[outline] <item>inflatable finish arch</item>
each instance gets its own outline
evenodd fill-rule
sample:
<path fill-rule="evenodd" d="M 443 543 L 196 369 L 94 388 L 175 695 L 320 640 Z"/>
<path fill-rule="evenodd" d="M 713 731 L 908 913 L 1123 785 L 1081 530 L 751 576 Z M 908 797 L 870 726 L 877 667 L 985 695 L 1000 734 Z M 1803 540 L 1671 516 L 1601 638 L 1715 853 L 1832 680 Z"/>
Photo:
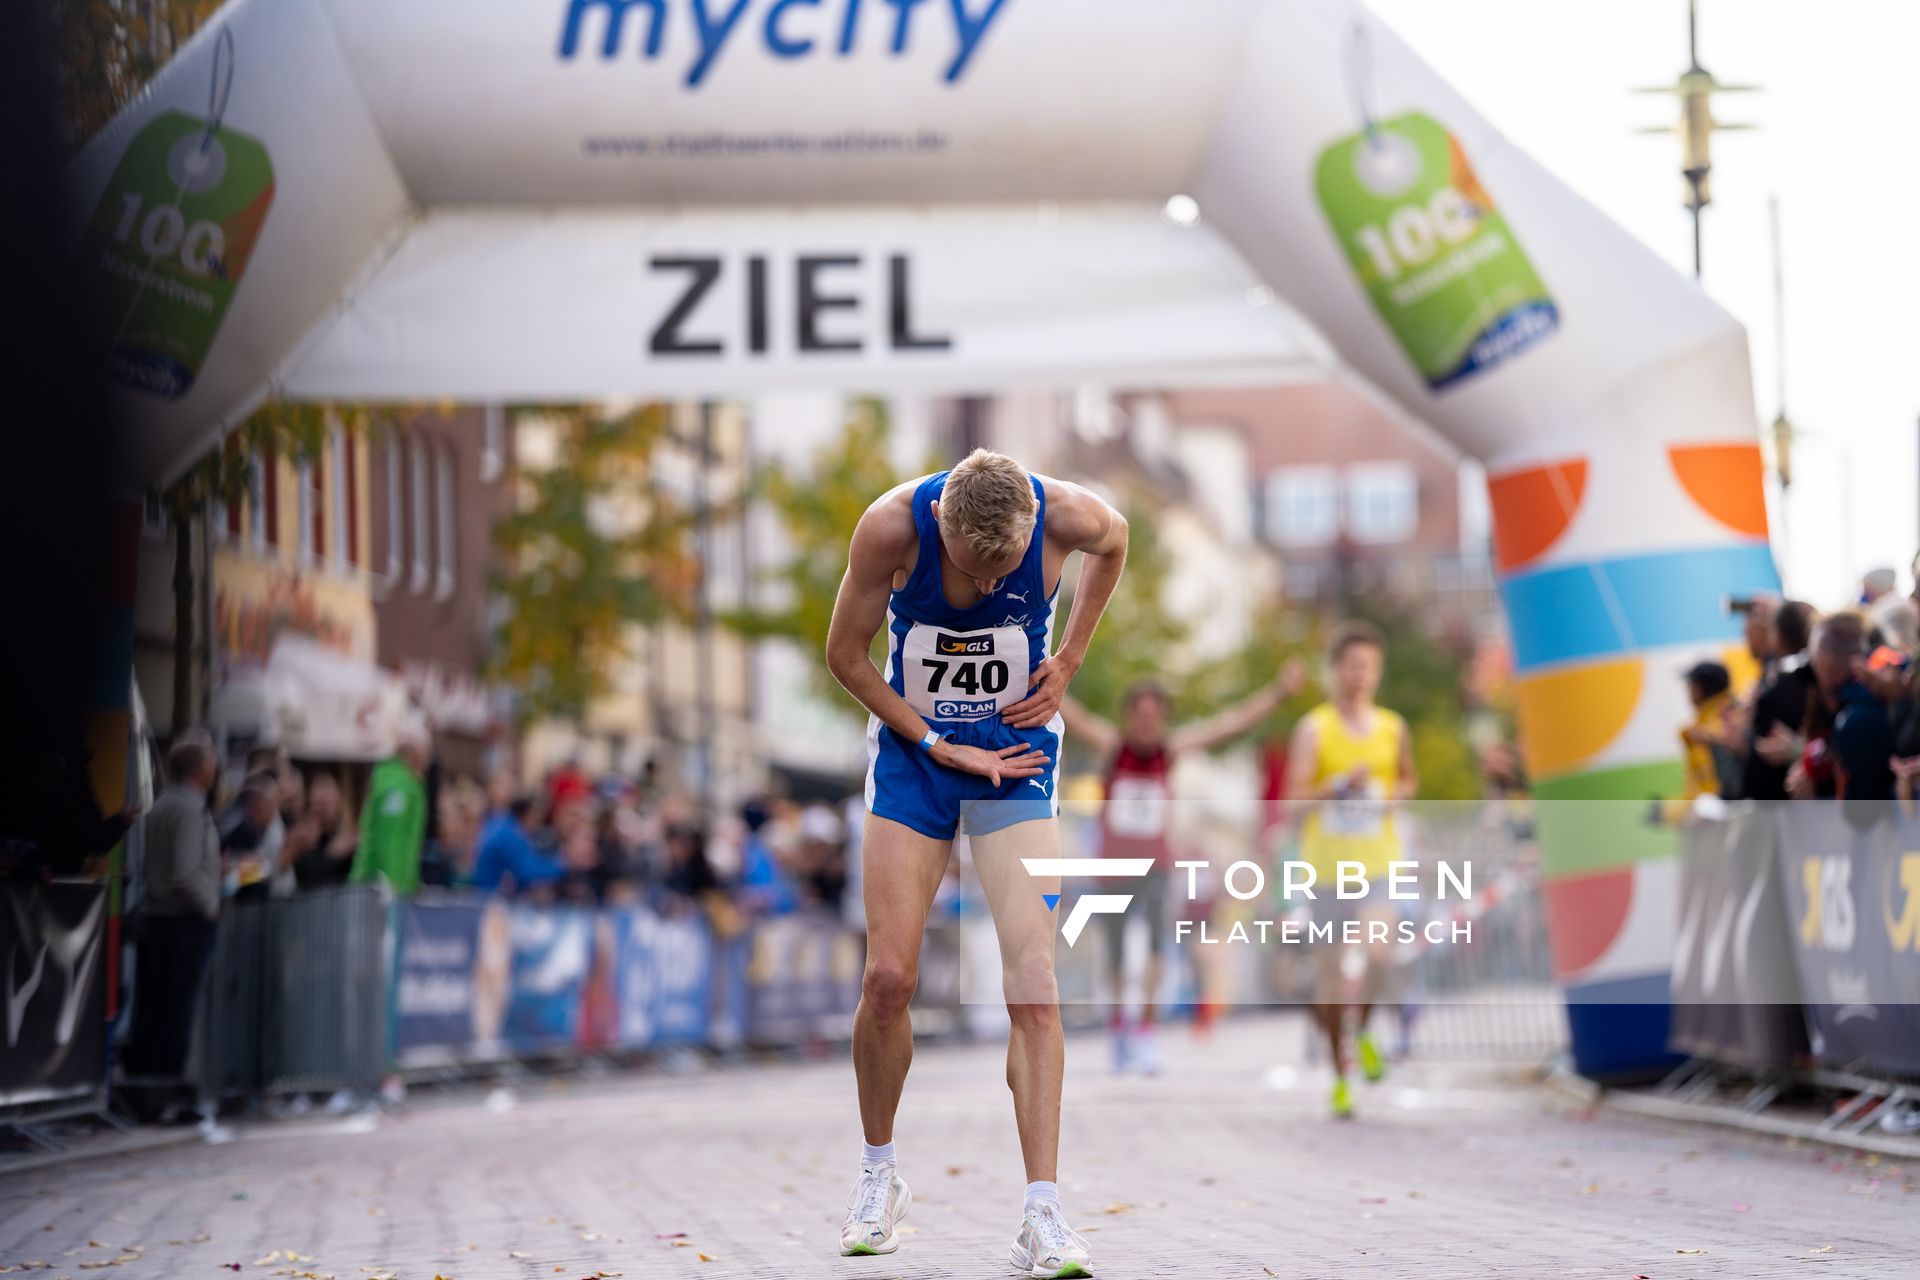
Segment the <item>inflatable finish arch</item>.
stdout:
<path fill-rule="evenodd" d="M 320 398 L 699 396 L 811 385 L 881 392 L 1270 378 L 1288 367 L 1344 365 L 1488 465 L 1499 569 L 1519 666 L 1526 754 L 1543 806 L 1552 933 L 1584 1069 L 1643 1066 L 1661 1058 L 1675 894 L 1671 845 L 1641 826 L 1636 803 L 1675 786 L 1683 663 L 1734 643 L 1724 597 L 1774 586 L 1743 331 L 1709 300 L 1506 142 L 1362 7 L 1337 0 L 235 0 L 73 164 L 79 262 L 114 303 L 109 362 L 139 428 L 134 477 L 145 483 L 175 471 L 267 394 Z M 1197 226 L 1170 225 L 1160 208 L 1176 192 L 1198 200 Z"/>

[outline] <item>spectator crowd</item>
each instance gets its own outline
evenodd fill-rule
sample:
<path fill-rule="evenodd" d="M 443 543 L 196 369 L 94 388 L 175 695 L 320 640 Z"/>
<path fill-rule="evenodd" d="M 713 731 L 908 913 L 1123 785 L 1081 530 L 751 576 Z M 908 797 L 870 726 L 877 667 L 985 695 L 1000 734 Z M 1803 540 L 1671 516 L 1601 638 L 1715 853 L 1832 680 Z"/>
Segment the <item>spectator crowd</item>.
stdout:
<path fill-rule="evenodd" d="M 484 785 L 441 768 L 426 732 L 415 729 L 355 787 L 331 767 L 293 762 L 277 747 L 254 749 L 231 797 L 215 803 L 220 773 L 215 745 L 203 732 L 181 734 L 168 757 L 170 785 L 146 815 L 142 883 L 128 927 L 140 949 L 130 1072 L 176 1076 L 185 1057 L 193 1008 L 223 905 L 363 883 L 383 883 L 402 898 L 433 889 L 483 892 L 538 904 L 593 906 L 644 903 L 665 914 L 704 913 L 719 937 L 735 936 L 754 919 L 820 909 L 860 924 L 857 798 L 841 807 L 763 796 L 710 829 L 695 798 L 653 774 L 592 776 L 570 759 L 529 790 L 503 772 Z M 1896 594 L 1892 569 L 1866 574 L 1858 600 L 1824 615 L 1805 602 L 1758 595 L 1729 603 L 1745 620 L 1740 645 L 1683 673 L 1694 714 L 1680 732 L 1685 790 L 1659 810 L 1668 822 L 1731 800 L 1839 799 L 1866 821 L 1885 812 L 1879 802 L 1913 799 L 1920 767 L 1920 576 L 1912 596 Z"/>
<path fill-rule="evenodd" d="M 1859 598 L 1847 607 L 1822 615 L 1806 602 L 1761 596 L 1731 602 L 1744 617 L 1743 644 L 1724 661 L 1700 661 L 1684 674 L 1694 715 L 1680 733 L 1685 765 L 1685 789 L 1677 809 L 1698 808 L 1702 797 L 1732 800 L 1840 799 L 1858 821 L 1878 815 L 1877 802 L 1913 799 L 1920 760 L 1920 584 L 1910 597 L 1896 594 L 1894 570 L 1882 568 L 1865 575 Z"/>
<path fill-rule="evenodd" d="M 281 747 L 250 751 L 239 784 L 221 799 L 219 757 L 211 737 L 197 730 L 181 734 L 167 757 L 169 785 L 143 820 L 144 839 L 131 932 L 138 948 L 136 1010 L 126 1066 L 131 1077 L 177 1078 L 186 1061 L 194 1012 L 223 907 L 356 884 L 381 883 L 403 899 L 430 890 L 481 892 L 534 903 L 589 907 L 643 903 L 664 914 L 704 913 L 719 937 L 735 936 L 754 919 L 816 909 L 838 914 L 857 889 L 857 836 L 833 805 L 757 797 L 713 831 L 702 823 L 698 802 L 685 791 L 659 785 L 654 774 L 590 776 L 573 760 L 548 771 L 539 788 L 524 791 L 511 774 L 499 773 L 485 787 L 438 765 L 427 733 L 414 729 L 364 777 L 357 813 L 336 767 L 295 763 Z"/>

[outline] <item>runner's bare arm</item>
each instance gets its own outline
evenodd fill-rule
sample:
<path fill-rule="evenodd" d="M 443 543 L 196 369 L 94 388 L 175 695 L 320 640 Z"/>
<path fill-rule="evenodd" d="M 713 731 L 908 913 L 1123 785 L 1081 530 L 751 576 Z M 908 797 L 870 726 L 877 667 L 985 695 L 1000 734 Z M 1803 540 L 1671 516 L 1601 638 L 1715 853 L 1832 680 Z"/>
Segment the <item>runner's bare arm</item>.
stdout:
<path fill-rule="evenodd" d="M 1043 478 L 1047 494 L 1046 537 L 1058 547 L 1083 553 L 1084 559 L 1069 618 L 1057 650 L 1033 670 L 1033 692 L 1005 712 L 1003 722 L 1014 728 L 1044 727 L 1058 711 L 1070 680 L 1080 669 L 1098 622 L 1121 576 L 1127 554 L 1128 528 L 1125 518 L 1101 498 L 1078 485 Z"/>
<path fill-rule="evenodd" d="M 835 678 L 870 712 L 909 741 L 919 743 L 931 727 L 888 683 L 869 657 L 873 639 L 883 625 L 896 571 L 910 565 L 918 544 L 910 509 L 896 500 L 898 491 L 875 502 L 861 518 L 850 544 L 848 568 L 837 593 L 826 648 L 827 663 Z M 1046 758 L 1022 743 L 994 752 L 941 741 L 931 751 L 936 763 L 989 778 L 998 785 L 1003 779 L 1039 776 Z"/>
<path fill-rule="evenodd" d="M 1296 656 L 1285 662 L 1274 680 L 1235 704 L 1211 716 L 1175 730 L 1168 735 L 1167 749 L 1174 754 L 1187 750 L 1211 750 L 1254 728 L 1283 701 L 1305 686 L 1305 669 Z"/>
<path fill-rule="evenodd" d="M 1095 755 L 1104 757 L 1113 753 L 1119 745 L 1120 733 L 1115 723 L 1093 712 L 1069 693 L 1062 699 L 1060 711 L 1069 733 L 1082 740 Z"/>
<path fill-rule="evenodd" d="M 1316 788 L 1313 782 L 1317 752 L 1317 735 L 1311 720 L 1303 718 L 1295 725 L 1289 748 L 1287 776 L 1284 800 L 1297 814 L 1307 805 L 1331 797 L 1338 778 Z"/>
<path fill-rule="evenodd" d="M 1403 721 L 1401 725 L 1400 744 L 1398 800 L 1409 801 L 1416 797 L 1418 790 L 1418 780 L 1412 748 L 1410 726 Z"/>

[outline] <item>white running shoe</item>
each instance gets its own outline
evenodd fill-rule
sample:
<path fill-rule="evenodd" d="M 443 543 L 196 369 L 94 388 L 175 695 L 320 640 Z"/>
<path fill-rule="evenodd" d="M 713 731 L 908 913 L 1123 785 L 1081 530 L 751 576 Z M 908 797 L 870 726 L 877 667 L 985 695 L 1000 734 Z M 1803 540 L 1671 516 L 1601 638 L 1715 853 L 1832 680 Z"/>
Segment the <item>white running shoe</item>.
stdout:
<path fill-rule="evenodd" d="M 1048 1200 L 1037 1204 L 1028 1212 L 1011 1249 L 1010 1260 L 1014 1272 L 1039 1280 L 1054 1280 L 1092 1275 L 1089 1244 L 1068 1226 L 1058 1205 Z"/>
<path fill-rule="evenodd" d="M 911 1192 L 892 1164 L 864 1168 L 849 1197 L 847 1215 L 841 1232 L 841 1254 L 845 1256 L 890 1254 L 899 1247 L 896 1225 L 904 1218 L 912 1202 Z"/>

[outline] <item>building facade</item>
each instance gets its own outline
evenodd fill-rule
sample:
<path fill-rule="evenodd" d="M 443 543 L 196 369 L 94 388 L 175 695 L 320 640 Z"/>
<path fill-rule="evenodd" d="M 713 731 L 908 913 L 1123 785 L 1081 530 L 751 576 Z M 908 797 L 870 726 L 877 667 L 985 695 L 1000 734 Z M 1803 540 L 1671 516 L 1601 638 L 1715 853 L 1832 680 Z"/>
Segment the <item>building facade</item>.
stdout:
<path fill-rule="evenodd" d="M 436 753 L 443 767 L 479 779 L 509 762 L 504 708 L 485 678 L 491 647 L 495 524 L 514 509 L 512 413 L 502 405 L 417 410 L 383 426 L 368 443 L 369 585 L 376 630 L 375 657 L 380 666 L 396 675 L 434 733 Z"/>
<path fill-rule="evenodd" d="M 1338 381 L 1318 380 L 1260 388 L 1202 389 L 1168 393 L 1160 399 L 1182 436 L 1231 434 L 1243 441 L 1247 460 L 1245 494 L 1259 538 L 1280 557 L 1286 599 L 1299 604 L 1338 608 L 1353 597 L 1382 596 L 1416 607 L 1445 629 L 1478 633 L 1497 625 L 1498 612 L 1491 570 L 1484 479 L 1478 468 L 1424 429 L 1393 414 L 1359 390 Z"/>

